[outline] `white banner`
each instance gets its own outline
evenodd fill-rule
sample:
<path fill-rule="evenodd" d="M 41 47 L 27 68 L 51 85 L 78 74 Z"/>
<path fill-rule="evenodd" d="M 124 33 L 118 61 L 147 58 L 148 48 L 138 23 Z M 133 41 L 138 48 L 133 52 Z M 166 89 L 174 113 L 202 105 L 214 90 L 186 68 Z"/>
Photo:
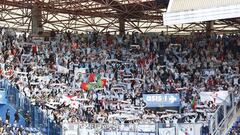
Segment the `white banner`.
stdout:
<path fill-rule="evenodd" d="M 84 79 L 86 77 L 87 69 L 89 68 L 75 68 L 74 71 L 74 78 L 75 80 L 80 79 Z"/>
<path fill-rule="evenodd" d="M 155 132 L 155 125 L 138 125 L 138 132 Z"/>
<path fill-rule="evenodd" d="M 196 124 L 178 124 L 178 135 L 200 135 L 201 134 L 200 130 L 201 131 L 202 124 L 198 124 L 194 123 Z"/>
<path fill-rule="evenodd" d="M 179 135 L 194 135 L 194 129 L 193 125 L 181 125 L 180 127 L 179 125 L 178 131 Z"/>
<path fill-rule="evenodd" d="M 96 133 L 95 129 L 90 129 L 83 128 L 79 129 L 79 134 L 77 135 L 95 135 Z"/>
<path fill-rule="evenodd" d="M 41 45 L 39 44 L 44 42 L 44 37 L 32 37 L 33 44 L 34 43 Z"/>
<path fill-rule="evenodd" d="M 159 135 L 176 135 L 175 128 L 173 127 L 171 128 L 159 128 Z"/>
<path fill-rule="evenodd" d="M 57 66 L 57 72 L 60 73 L 66 74 L 69 73 L 69 69 L 65 67 L 58 65 Z"/>
<path fill-rule="evenodd" d="M 63 124 L 62 128 L 63 126 L 63 135 L 78 135 L 78 125 L 76 124 Z"/>
<path fill-rule="evenodd" d="M 229 94 L 228 95 L 228 91 L 220 91 L 216 92 L 200 92 L 199 96 L 200 95 L 201 102 L 212 101 L 217 104 L 221 104 L 224 100 L 226 100 Z M 226 101 L 229 102 L 231 101 Z"/>
<path fill-rule="evenodd" d="M 110 132 L 103 132 L 102 135 L 136 135 L 136 133 L 134 132 L 119 132 L 115 131 L 117 132 L 112 131 Z M 138 132 L 138 135 L 148 135 L 150 134 L 145 134 L 147 133 L 143 134 L 139 134 Z M 91 133 L 90 135 L 92 135 Z"/>

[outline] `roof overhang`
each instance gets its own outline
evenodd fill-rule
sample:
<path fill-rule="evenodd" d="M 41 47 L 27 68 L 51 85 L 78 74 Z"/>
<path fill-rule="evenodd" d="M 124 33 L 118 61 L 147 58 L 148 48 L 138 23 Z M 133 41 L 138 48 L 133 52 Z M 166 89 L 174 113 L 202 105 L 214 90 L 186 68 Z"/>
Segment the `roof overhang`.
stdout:
<path fill-rule="evenodd" d="M 226 6 L 216 7 L 204 9 L 191 10 L 174 12 L 167 12 L 163 14 L 163 19 L 164 25 L 168 25 L 181 24 L 197 22 L 207 21 L 225 19 L 236 18 L 240 17 L 240 4 L 235 4 L 237 5 L 232 5 Z"/>

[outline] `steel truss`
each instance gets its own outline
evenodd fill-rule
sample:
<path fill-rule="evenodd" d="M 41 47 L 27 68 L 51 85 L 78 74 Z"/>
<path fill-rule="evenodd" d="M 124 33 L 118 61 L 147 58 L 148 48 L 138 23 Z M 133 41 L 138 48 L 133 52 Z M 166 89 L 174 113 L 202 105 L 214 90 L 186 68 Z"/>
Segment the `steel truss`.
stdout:
<path fill-rule="evenodd" d="M 183 34 L 188 33 L 194 30 L 197 31 L 203 31 L 207 28 L 205 23 L 193 23 L 189 24 L 168 26 L 169 27 L 163 26 L 162 19 L 162 13 L 166 11 L 167 4 L 163 3 L 158 3 L 154 0 L 0 0 L 0 26 L 15 28 L 30 31 L 32 26 L 32 9 L 37 8 L 41 13 L 42 17 L 40 17 L 42 25 L 45 30 L 49 30 L 53 29 L 58 30 L 79 32 L 84 31 L 92 31 L 94 30 L 102 32 L 110 31 L 114 32 L 118 32 L 120 28 L 119 22 L 124 20 L 125 24 L 125 30 L 130 32 L 135 31 L 143 33 L 146 32 L 156 32 L 165 31 L 170 34 Z M 219 32 L 240 31 L 240 24 L 238 19 L 230 19 L 226 20 L 215 21 L 214 26 L 214 31 Z"/>

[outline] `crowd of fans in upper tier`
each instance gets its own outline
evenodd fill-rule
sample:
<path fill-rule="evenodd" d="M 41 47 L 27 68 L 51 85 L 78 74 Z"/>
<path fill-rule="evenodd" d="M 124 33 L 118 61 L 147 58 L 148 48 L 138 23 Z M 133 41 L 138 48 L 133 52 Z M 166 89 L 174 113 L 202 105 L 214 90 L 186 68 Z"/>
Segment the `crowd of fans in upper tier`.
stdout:
<path fill-rule="evenodd" d="M 238 34 L 230 35 L 219 35 L 213 34 L 207 38 L 205 33 L 195 32 L 188 36 L 173 36 L 161 34 L 142 34 L 134 32 L 123 36 L 108 33 L 88 32 L 85 34 L 80 34 L 52 32 L 48 41 L 43 41 L 26 33 L 17 35 L 15 31 L 11 29 L 2 28 L 0 31 L 0 74 L 2 79 L 7 79 L 18 88 L 21 93 L 30 99 L 32 104 L 40 107 L 42 111 L 58 124 L 65 123 L 77 123 L 81 122 L 96 123 L 118 123 L 159 122 L 168 123 L 208 121 L 211 113 L 215 111 L 218 105 L 217 100 L 217 94 L 213 100 L 205 101 L 201 100 L 200 92 L 209 92 L 216 93 L 224 91 L 228 93 L 233 93 L 238 94 L 239 87 L 240 49 L 240 39 Z M 181 106 L 177 109 L 157 109 L 147 108 L 143 100 L 143 94 L 165 94 L 167 93 L 179 93 L 181 98 Z"/>

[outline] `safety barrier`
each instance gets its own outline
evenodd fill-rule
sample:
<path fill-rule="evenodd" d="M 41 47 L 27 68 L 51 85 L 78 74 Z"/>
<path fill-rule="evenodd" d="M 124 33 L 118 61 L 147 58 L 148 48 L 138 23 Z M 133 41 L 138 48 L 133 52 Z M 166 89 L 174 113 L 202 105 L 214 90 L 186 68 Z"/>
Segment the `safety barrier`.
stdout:
<path fill-rule="evenodd" d="M 40 108 L 39 106 L 32 105 L 29 99 L 22 94 L 16 87 L 6 80 L 1 80 L 0 83 L 0 88 L 2 88 L 6 91 L 7 99 L 7 103 L 11 106 L 17 110 L 19 110 L 19 112 L 23 117 L 27 112 L 27 110 L 30 114 L 31 118 L 31 123 L 30 127 L 35 128 L 42 132 L 43 134 L 52 135 L 60 135 L 61 133 L 61 126 L 59 126 L 50 119 L 49 118 Z"/>
<path fill-rule="evenodd" d="M 68 134 L 75 135 L 92 135 L 96 134 L 107 135 L 116 135 L 131 134 L 136 135 L 134 134 L 149 135 L 156 135 L 156 125 L 154 124 L 107 124 L 95 123 L 97 124 L 91 123 L 82 123 L 80 124 L 63 124 L 63 135 L 70 135 Z"/>
<path fill-rule="evenodd" d="M 224 132 L 220 130 L 221 128 L 229 122 L 231 116 L 232 118 L 234 114 L 234 108 L 236 108 L 236 105 L 234 103 L 234 98 L 233 94 L 230 94 L 223 103 L 219 105 L 215 112 L 216 113 L 209 114 L 209 121 L 205 122 L 189 123 L 180 123 L 167 125 L 163 123 L 143 124 L 114 124 L 90 123 L 72 124 L 66 123 L 62 125 L 62 131 L 63 135 L 91 135 L 95 134 L 104 135 L 167 135 L 165 134 L 174 135 L 183 135 L 187 134 L 192 135 L 203 135 L 208 134 L 210 133 L 214 135 L 220 135 Z M 205 126 L 206 122 L 208 126 Z M 206 132 L 207 129 L 207 133 Z"/>
<path fill-rule="evenodd" d="M 234 102 L 235 98 L 233 94 L 230 94 L 225 101 L 223 101 L 221 105 L 219 105 L 217 109 L 213 115 L 212 116 L 210 120 L 210 133 L 213 135 L 222 135 L 224 131 L 228 125 L 231 119 L 236 113 L 236 104 Z"/>
<path fill-rule="evenodd" d="M 170 124 L 169 128 L 168 126 L 167 128 L 166 124 L 161 123 L 149 124 L 103 124 L 97 123 L 99 124 L 88 123 L 82 124 L 84 123 L 78 124 L 69 124 L 65 123 L 67 124 L 63 124 L 63 135 L 185 135 L 186 133 L 190 135 L 202 135 L 202 124 L 200 123 L 193 123 L 195 124 L 187 123 L 183 123 L 175 125 L 176 124 Z"/>

